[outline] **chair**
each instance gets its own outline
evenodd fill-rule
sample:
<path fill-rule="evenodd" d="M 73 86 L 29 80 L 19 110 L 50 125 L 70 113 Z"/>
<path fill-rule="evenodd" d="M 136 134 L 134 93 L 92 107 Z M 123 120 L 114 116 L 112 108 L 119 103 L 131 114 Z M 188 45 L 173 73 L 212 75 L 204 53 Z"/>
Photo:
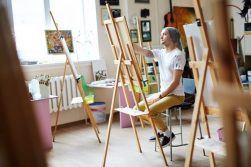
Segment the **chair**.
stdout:
<path fill-rule="evenodd" d="M 188 78 L 183 78 L 183 83 L 185 95 L 185 101 L 182 103 L 181 108 L 183 109 L 187 109 L 191 108 L 194 103 L 195 99 L 196 88 L 195 85 L 194 79 Z"/>

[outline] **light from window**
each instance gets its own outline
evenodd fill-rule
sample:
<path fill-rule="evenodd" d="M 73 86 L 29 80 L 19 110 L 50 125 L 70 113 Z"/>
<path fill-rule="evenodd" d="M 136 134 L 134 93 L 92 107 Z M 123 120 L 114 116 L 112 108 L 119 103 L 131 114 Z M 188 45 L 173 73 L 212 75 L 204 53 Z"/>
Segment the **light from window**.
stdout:
<path fill-rule="evenodd" d="M 98 59 L 99 55 L 98 49 L 97 30 L 95 3 L 95 1 L 85 0 L 21 0 L 12 0 L 14 27 L 15 36 L 19 58 L 23 61 L 38 61 L 44 63 L 61 62 L 65 61 L 65 54 L 48 54 L 45 34 L 45 30 L 55 30 L 55 27 L 52 21 L 50 16 L 49 11 L 52 11 L 54 17 L 57 23 L 60 30 L 72 30 L 74 53 L 71 53 L 71 57 L 73 61 L 80 61 Z M 84 4 L 88 2 L 88 5 Z"/>

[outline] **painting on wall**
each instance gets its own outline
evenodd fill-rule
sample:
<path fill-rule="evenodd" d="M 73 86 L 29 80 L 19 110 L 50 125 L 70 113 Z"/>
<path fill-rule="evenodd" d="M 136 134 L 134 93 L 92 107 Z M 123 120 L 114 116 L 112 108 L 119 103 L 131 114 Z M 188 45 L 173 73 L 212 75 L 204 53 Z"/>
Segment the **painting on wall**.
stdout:
<path fill-rule="evenodd" d="M 92 63 L 92 67 L 94 79 L 96 81 L 101 80 L 103 80 L 107 79 L 107 71 L 106 64 L 104 60 L 100 59 L 101 60 L 93 60 Z"/>
<path fill-rule="evenodd" d="M 131 29 L 130 32 L 130 36 L 133 43 L 137 43 L 138 41 L 138 33 L 137 29 Z"/>
<path fill-rule="evenodd" d="M 187 24 L 191 24 L 191 23 L 195 22 L 196 18 L 195 11 L 193 7 L 184 7 L 174 6 L 173 9 L 173 11 L 176 17 L 177 21 L 177 27 L 181 35 L 181 37 L 182 47 L 185 48 L 187 47 L 187 43 L 185 34 L 184 30 L 183 25 Z"/>
<path fill-rule="evenodd" d="M 135 3 L 150 3 L 150 0 L 135 0 Z"/>
<path fill-rule="evenodd" d="M 141 25 L 142 39 L 143 42 L 150 42 L 151 40 L 151 24 L 150 20 L 143 20 L 142 22 L 141 20 Z"/>
<path fill-rule="evenodd" d="M 106 1 L 109 5 L 119 5 L 119 0 L 100 0 L 100 5 L 106 5 Z"/>
<path fill-rule="evenodd" d="M 57 54 L 64 53 L 63 47 L 60 41 L 57 36 L 57 31 L 55 30 L 45 30 L 45 32 L 47 43 L 47 49 L 49 54 Z M 65 40 L 68 47 L 70 53 L 72 53 L 74 52 L 73 43 L 72 33 L 71 30 L 60 30 L 61 35 L 63 36 Z"/>
<path fill-rule="evenodd" d="M 101 19 L 102 23 L 102 25 L 104 20 L 108 20 L 109 19 L 109 15 L 107 9 L 105 8 L 101 8 L 101 17 L 102 21 Z M 111 9 L 112 15 L 114 18 L 120 17 L 121 15 L 121 9 Z"/>

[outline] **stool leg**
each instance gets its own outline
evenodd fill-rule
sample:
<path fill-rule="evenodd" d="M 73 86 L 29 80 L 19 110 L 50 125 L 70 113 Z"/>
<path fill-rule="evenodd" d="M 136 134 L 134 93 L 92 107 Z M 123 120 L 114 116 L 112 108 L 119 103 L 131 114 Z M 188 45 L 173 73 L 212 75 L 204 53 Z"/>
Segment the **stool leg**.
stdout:
<path fill-rule="evenodd" d="M 181 139 L 181 143 L 183 146 L 183 131 L 182 122 L 182 118 L 181 107 L 178 108 L 179 112 L 180 126 Z"/>
<path fill-rule="evenodd" d="M 172 110 L 168 110 L 169 112 L 168 116 L 169 114 L 169 123 L 170 131 L 172 134 L 172 125 L 171 121 L 172 115 Z M 171 161 L 173 161 L 172 156 L 172 137 L 171 139 L 172 135 L 171 134 L 170 139 L 171 140 L 170 147 L 170 153 Z"/>
<path fill-rule="evenodd" d="M 155 139 L 155 141 L 155 153 L 157 151 L 156 149 L 157 143 Z"/>
<path fill-rule="evenodd" d="M 167 109 L 166 112 L 166 122 L 167 126 L 171 125 L 168 123 L 170 123 L 169 116 L 169 109 Z"/>
<path fill-rule="evenodd" d="M 199 128 L 200 138 L 197 138 L 200 140 L 205 138 L 202 136 L 202 132 L 200 122 L 200 120 L 198 120 L 198 124 Z M 203 149 L 203 155 L 206 156 L 205 149 Z"/>

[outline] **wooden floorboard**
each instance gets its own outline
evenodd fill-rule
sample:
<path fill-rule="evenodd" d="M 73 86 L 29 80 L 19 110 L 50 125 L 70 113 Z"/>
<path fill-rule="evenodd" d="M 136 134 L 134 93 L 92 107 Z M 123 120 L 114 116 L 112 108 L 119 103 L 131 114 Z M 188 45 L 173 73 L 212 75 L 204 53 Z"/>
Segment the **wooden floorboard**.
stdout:
<path fill-rule="evenodd" d="M 99 144 L 93 130 L 90 125 L 87 125 L 83 122 L 79 122 L 71 125 L 60 127 L 57 133 L 56 140 L 53 144 L 53 148 L 47 155 L 48 163 L 50 167 L 84 167 L 82 166 L 98 167 L 102 166 L 102 162 L 104 151 L 106 132 L 107 126 L 107 122 L 98 125 L 100 129 L 101 144 Z M 146 167 L 160 167 L 164 166 L 163 160 L 159 153 L 154 151 L 154 143 L 148 142 L 148 138 L 153 135 L 150 125 L 143 129 L 139 126 L 137 126 L 141 143 L 143 153 L 142 154 L 137 151 L 136 141 L 135 141 L 132 128 L 120 128 L 119 121 L 119 116 L 116 112 L 112 128 L 107 160 L 106 166 L 109 167 L 137 167 L 141 166 Z M 170 147 L 164 148 L 164 152 L 167 157 L 169 165 L 176 167 L 183 167 L 187 150 L 187 146 L 173 148 L 173 162 L 170 161 Z M 208 157 L 204 156 L 201 148 L 195 148 L 192 165 L 196 167 L 208 167 L 209 165 Z M 189 138 L 191 118 L 192 116 L 192 109 L 188 110 L 183 110 L 183 118 L 182 116 L 183 124 L 184 142 L 187 143 Z M 210 127 L 213 137 L 217 138 L 217 129 L 221 127 L 220 119 L 216 117 L 209 117 Z M 216 155 L 216 161 L 217 167 L 224 167 L 223 163 L 224 157 Z M 179 129 L 178 122 L 173 116 L 173 131 L 177 133 Z M 179 144 L 180 140 L 178 135 L 174 141 L 174 144 Z"/>

